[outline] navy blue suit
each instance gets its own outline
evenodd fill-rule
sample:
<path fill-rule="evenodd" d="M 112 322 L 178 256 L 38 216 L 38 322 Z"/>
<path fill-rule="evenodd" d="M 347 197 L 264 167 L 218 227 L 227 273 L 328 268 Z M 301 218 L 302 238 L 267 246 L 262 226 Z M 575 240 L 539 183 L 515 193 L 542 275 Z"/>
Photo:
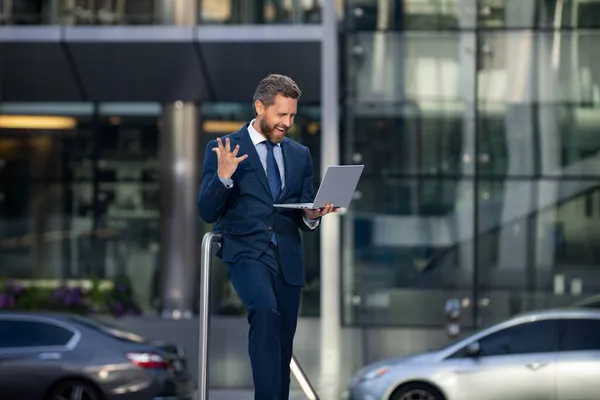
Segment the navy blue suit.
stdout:
<path fill-rule="evenodd" d="M 266 174 L 246 124 L 239 131 L 229 135 L 231 149 L 240 146 L 238 156 L 248 154 L 247 158 L 239 164 L 232 177 L 233 187 L 227 188 L 217 174 L 217 156 L 212 149 L 218 145 L 214 140 L 207 145 L 201 187 L 198 200 L 198 208 L 201 218 L 208 223 L 216 222 L 214 230 L 223 233 L 223 243 L 217 254 L 226 264 L 233 286 L 248 310 L 249 332 L 249 352 L 255 387 L 255 398 L 261 400 L 288 399 L 290 382 L 290 363 L 299 307 L 301 289 L 305 284 L 303 252 L 299 230 L 313 231 L 305 221 L 301 210 L 275 208 L 272 203 L 288 203 L 313 202 L 314 196 L 312 158 L 309 149 L 286 137 L 281 144 L 284 167 L 284 186 L 277 199 L 273 199 L 269 187 Z M 274 231 L 277 237 L 277 247 L 270 241 Z"/>

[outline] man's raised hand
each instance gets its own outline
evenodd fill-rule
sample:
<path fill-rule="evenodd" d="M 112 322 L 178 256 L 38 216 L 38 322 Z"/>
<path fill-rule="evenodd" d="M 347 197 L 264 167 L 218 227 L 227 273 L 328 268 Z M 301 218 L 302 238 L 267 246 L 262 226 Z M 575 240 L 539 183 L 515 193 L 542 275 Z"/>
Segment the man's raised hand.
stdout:
<path fill-rule="evenodd" d="M 247 158 L 247 154 L 237 157 L 239 146 L 237 144 L 233 151 L 231 151 L 230 144 L 230 139 L 226 138 L 224 146 L 221 139 L 222 138 L 217 138 L 218 146 L 212 149 L 217 155 L 218 163 L 218 175 L 223 179 L 230 179 L 236 170 L 239 163 L 240 163 Z"/>

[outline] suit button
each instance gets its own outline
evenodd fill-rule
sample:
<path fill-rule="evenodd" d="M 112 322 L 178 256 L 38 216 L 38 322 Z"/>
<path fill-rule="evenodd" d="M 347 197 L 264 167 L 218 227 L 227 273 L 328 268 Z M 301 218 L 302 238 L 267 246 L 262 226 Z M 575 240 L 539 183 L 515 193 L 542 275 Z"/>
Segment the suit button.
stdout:
<path fill-rule="evenodd" d="M 268 227 L 268 231 L 272 231 L 272 227 Z"/>

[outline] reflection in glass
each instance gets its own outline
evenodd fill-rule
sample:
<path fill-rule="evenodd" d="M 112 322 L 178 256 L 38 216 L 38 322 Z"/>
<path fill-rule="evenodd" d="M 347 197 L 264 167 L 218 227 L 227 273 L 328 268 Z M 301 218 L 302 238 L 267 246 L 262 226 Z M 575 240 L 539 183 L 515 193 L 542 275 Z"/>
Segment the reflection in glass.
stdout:
<path fill-rule="evenodd" d="M 600 292 L 600 271 L 597 267 L 600 263 L 600 221 L 600 185 L 594 180 L 546 180 L 506 181 L 482 181 L 479 186 L 485 195 L 479 206 L 479 222 L 478 255 L 479 282 L 486 300 L 482 305 L 482 317 L 485 325 L 529 309 L 570 305 L 585 297 Z"/>
<path fill-rule="evenodd" d="M 345 293 L 352 293 L 353 307 L 343 316 L 346 323 L 397 325 L 438 325 L 445 320 L 444 308 L 447 298 L 463 298 L 471 296 L 472 274 L 472 230 L 473 226 L 472 185 L 467 181 L 427 179 L 385 179 L 380 180 L 362 179 L 350 214 L 344 216 L 345 232 L 353 231 L 352 243 L 345 242 L 346 252 L 351 252 L 351 258 L 346 258 L 345 265 Z M 465 311 L 461 323 L 470 326 L 470 311 Z"/>
<path fill-rule="evenodd" d="M 434 112 L 455 112 L 459 114 L 465 111 L 464 102 L 472 102 L 474 93 L 469 72 L 474 72 L 474 56 L 466 50 L 469 44 L 473 44 L 475 36 L 474 32 L 436 32 L 372 33 L 360 32 L 352 36 L 349 46 L 351 52 L 350 56 L 356 70 L 351 77 L 357 101 L 379 103 L 410 101 L 415 103 L 421 113 Z"/>
<path fill-rule="evenodd" d="M 317 24 L 321 22 L 321 8 L 319 0 L 200 0 L 201 4 L 200 8 L 201 12 L 201 23 L 238 24 L 279 24 L 283 23 L 312 24 Z M 343 0 L 336 0 L 338 11 L 342 11 Z"/>
<path fill-rule="evenodd" d="M 158 289 L 157 266 L 159 205 L 158 168 L 158 115 L 131 115 L 132 104 L 122 109 L 110 103 L 98 107 L 95 117 L 94 107 L 87 109 L 70 105 L 46 103 L 34 105 L 2 104 L 0 120 L 0 276 L 27 279 L 99 278 L 110 279 L 120 276 L 130 276 L 137 299 L 144 309 L 149 309 Z M 78 112 L 74 115 L 65 115 L 66 108 Z M 72 120 L 70 125 L 57 123 Z"/>
<path fill-rule="evenodd" d="M 463 117 L 453 112 L 423 113 L 408 104 L 404 107 L 399 108 L 395 116 L 385 116 L 385 107 L 375 104 L 366 110 L 362 107 L 356 111 L 353 134 L 348 137 L 349 144 L 354 150 L 350 157 L 353 162 L 365 164 L 364 174 L 366 178 L 375 174 L 383 179 L 388 176 L 423 174 L 439 176 L 444 175 L 460 175 L 470 170 L 473 139 L 472 134 Z M 357 116 L 367 112 L 373 116 Z M 442 108 L 444 103 L 439 103 Z"/>
<path fill-rule="evenodd" d="M 479 73 L 479 96 L 478 100 L 479 124 L 480 172 L 486 175 L 513 176 L 527 176 L 538 175 L 559 177 L 564 176 L 580 177 L 594 175 L 598 168 L 594 157 L 600 149 L 595 128 L 598 124 L 600 103 L 600 64 L 594 56 L 598 50 L 595 43 L 600 36 L 593 32 L 563 32 L 559 33 L 541 32 L 492 32 L 482 34 L 482 68 Z"/>
<path fill-rule="evenodd" d="M 571 177 L 596 176 L 600 167 L 597 156 L 600 151 L 600 138 L 597 134 L 597 127 L 600 123 L 600 112 L 575 104 L 525 104 L 523 105 L 510 105 L 495 110 L 480 108 L 479 115 L 479 170 L 481 175 L 502 177 L 507 176 L 522 177 L 539 175 L 549 177 Z"/>
<path fill-rule="evenodd" d="M 600 4 L 594 1 L 560 0 L 448 0 L 441 1 L 419 0 L 350 0 L 349 5 L 353 14 L 352 25 L 355 30 L 364 31 L 387 30 L 421 30 L 425 31 L 444 30 L 473 29 L 477 18 L 478 27 L 485 29 L 587 29 L 600 27 Z"/>
<path fill-rule="evenodd" d="M 600 34 L 594 31 L 533 32 L 529 31 L 491 31 L 480 33 L 481 50 L 479 55 L 481 66 L 479 74 L 479 102 L 493 107 L 495 102 L 508 102 L 518 104 L 545 103 L 576 103 L 590 107 L 598 107 L 600 103 L 600 63 L 598 42 Z"/>
<path fill-rule="evenodd" d="M 71 175 L 70 165 L 71 160 L 80 159 L 91 156 L 91 116 L 34 115 L 9 113 L 4 110 L 5 114 L 0 115 L 0 159 L 2 163 L 0 170 L 0 181 L 41 180 L 48 179 L 53 180 L 70 179 Z"/>
<path fill-rule="evenodd" d="M 479 14 L 479 22 L 483 28 L 528 29 L 536 28 L 541 29 L 569 29 L 576 28 L 583 29 L 600 27 L 600 4 L 596 1 L 561 0 L 506 0 L 502 1 L 490 0 L 481 0 Z"/>
<path fill-rule="evenodd" d="M 352 25 L 355 30 L 362 31 L 389 30 L 420 30 L 424 31 L 465 29 L 474 28 L 476 9 L 474 0 L 449 0 L 441 1 L 419 0 L 349 0 L 350 9 L 353 13 Z"/>

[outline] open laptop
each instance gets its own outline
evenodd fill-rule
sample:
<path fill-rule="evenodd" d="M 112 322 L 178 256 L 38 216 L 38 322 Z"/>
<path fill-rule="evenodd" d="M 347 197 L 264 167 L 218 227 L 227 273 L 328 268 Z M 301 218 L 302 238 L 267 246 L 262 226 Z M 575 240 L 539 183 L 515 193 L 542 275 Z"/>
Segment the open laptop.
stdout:
<path fill-rule="evenodd" d="M 348 206 L 353 198 L 356 187 L 365 165 L 338 165 L 334 166 L 329 166 L 321 183 L 313 203 L 308 203 L 274 204 L 274 207 L 300 209 L 316 209 L 324 207 L 327 203 L 331 203 L 336 207 L 344 208 Z"/>

